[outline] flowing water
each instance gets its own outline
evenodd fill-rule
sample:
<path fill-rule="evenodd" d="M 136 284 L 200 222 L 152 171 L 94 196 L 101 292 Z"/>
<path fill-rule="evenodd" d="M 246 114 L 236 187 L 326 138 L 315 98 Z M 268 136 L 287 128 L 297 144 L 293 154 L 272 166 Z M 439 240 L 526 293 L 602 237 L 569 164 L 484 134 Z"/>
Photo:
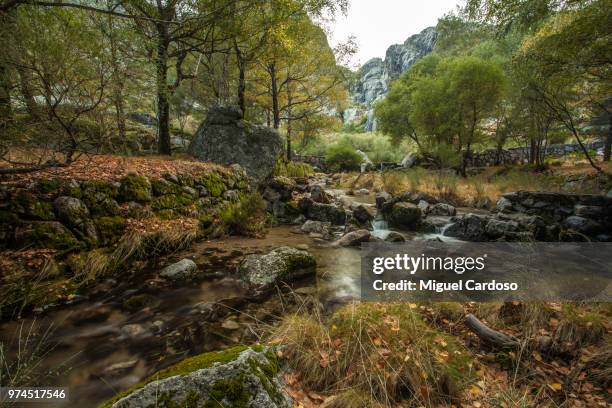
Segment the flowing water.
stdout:
<path fill-rule="evenodd" d="M 360 254 L 358 248 L 333 247 L 327 242 L 313 240 L 294 226 L 273 227 L 264 239 L 236 237 L 197 243 L 190 248 L 148 265 L 143 270 L 101 283 L 80 303 L 51 309 L 40 315 L 0 324 L 0 341 L 9 345 L 9 354 L 13 358 L 32 332 L 47 333 L 31 343 L 22 355 L 31 354 L 35 347 L 40 346 L 39 355 L 32 372 L 49 374 L 46 384 L 69 387 L 70 401 L 65 406 L 93 407 L 164 367 L 193 354 L 217 349 L 251 339 L 245 333 L 252 328 L 252 321 L 286 313 L 288 306 L 277 298 L 261 303 L 248 303 L 235 273 L 239 261 L 246 254 L 266 252 L 274 248 L 285 245 L 306 249 L 317 258 L 317 275 L 315 280 L 304 282 L 303 292 L 314 294 L 326 311 L 360 296 Z M 184 258 L 193 258 L 205 278 L 199 282 L 177 287 L 168 284 L 156 276 L 163 266 Z M 202 304 L 220 301 L 234 306 L 237 312 L 230 316 L 231 323 L 223 324 L 223 318 L 215 323 L 203 323 L 199 310 Z M 375 206 L 374 194 L 349 196 L 342 190 L 328 190 L 348 207 L 354 203 Z M 384 220 L 378 218 L 372 223 L 373 235 L 383 240 L 391 231 Z M 130 310 L 129 301 L 139 297 L 148 299 L 146 306 Z M 442 232 L 413 238 L 419 239 L 444 236 Z"/>

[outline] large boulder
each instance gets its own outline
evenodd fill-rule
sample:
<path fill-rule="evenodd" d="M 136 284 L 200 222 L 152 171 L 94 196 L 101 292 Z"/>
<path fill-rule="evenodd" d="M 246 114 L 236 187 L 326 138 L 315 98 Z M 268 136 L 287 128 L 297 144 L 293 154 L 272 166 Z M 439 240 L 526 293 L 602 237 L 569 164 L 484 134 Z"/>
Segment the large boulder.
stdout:
<path fill-rule="evenodd" d="M 238 346 L 223 351 L 206 353 L 187 359 L 156 374 L 142 386 L 138 387 L 127 395 L 117 400 L 110 407 L 115 408 L 134 408 L 159 406 L 228 407 L 263 408 L 291 408 L 292 401 L 285 391 L 279 373 L 279 367 L 273 352 L 262 348 Z"/>
<path fill-rule="evenodd" d="M 389 225 L 398 228 L 413 229 L 420 223 L 422 212 L 415 204 L 403 202 L 398 202 L 393 205 L 391 212 L 388 218 Z"/>
<path fill-rule="evenodd" d="M 367 225 L 371 223 L 375 216 L 376 212 L 374 207 L 366 204 L 353 203 L 351 207 L 353 214 L 354 219 L 358 221 L 362 225 Z"/>
<path fill-rule="evenodd" d="M 303 198 L 299 203 L 299 207 L 308 219 L 310 219 L 325 222 L 330 222 L 335 225 L 344 225 L 346 221 L 346 211 L 342 208 L 333 204 L 326 204 L 315 202 L 309 198 Z"/>
<path fill-rule="evenodd" d="M 238 267 L 238 272 L 243 282 L 251 294 L 258 295 L 265 294 L 273 289 L 277 284 L 288 283 L 299 278 L 314 274 L 316 266 L 316 261 L 313 255 L 306 251 L 284 246 L 277 248 L 266 254 L 262 255 L 250 255 L 245 258 Z"/>
<path fill-rule="evenodd" d="M 470 213 L 463 216 L 444 230 L 444 235 L 447 236 L 457 238 L 462 240 L 480 242 L 487 241 L 486 227 L 491 217 L 486 217 Z"/>
<path fill-rule="evenodd" d="M 73 197 L 61 196 L 54 200 L 54 205 L 55 211 L 59 219 L 65 224 L 71 227 L 79 227 L 85 223 L 89 218 L 89 211 L 82 201 Z"/>
<path fill-rule="evenodd" d="M 209 110 L 207 118 L 199 127 L 188 149 L 189 153 L 200 160 L 226 165 L 235 164 L 240 164 L 255 184 L 260 184 L 272 175 L 279 154 L 282 146 L 282 139 L 276 130 L 266 127 L 249 124 L 242 119 L 242 113 L 240 109 L 235 107 L 216 107 Z"/>

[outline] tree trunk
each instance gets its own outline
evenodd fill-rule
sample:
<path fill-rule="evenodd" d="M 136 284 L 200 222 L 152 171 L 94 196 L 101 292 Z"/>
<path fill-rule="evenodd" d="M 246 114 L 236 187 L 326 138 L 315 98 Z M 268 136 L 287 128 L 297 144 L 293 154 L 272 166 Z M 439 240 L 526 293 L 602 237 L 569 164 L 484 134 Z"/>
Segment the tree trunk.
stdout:
<path fill-rule="evenodd" d="M 168 36 L 168 26 L 164 23 L 157 23 L 158 39 L 156 69 L 157 103 L 158 113 L 157 111 L 158 121 L 158 153 L 164 155 L 171 155 L 171 149 L 169 127 L 169 92 L 167 80 L 168 60 L 168 49 L 169 45 Z"/>
<path fill-rule="evenodd" d="M 34 95 L 31 86 L 31 72 L 27 69 L 20 65 L 17 69 L 19 76 L 21 93 L 24 99 L 28 112 L 33 120 L 38 121 L 40 118 L 40 110 L 38 105 L 35 100 Z"/>
<path fill-rule="evenodd" d="M 271 87 L 272 105 L 273 129 L 279 129 L 280 125 L 280 117 L 278 95 L 277 80 L 276 76 L 275 65 L 274 63 L 268 66 L 268 70 L 271 78 Z"/>
<path fill-rule="evenodd" d="M 11 88 L 11 84 L 9 64 L 9 58 L 11 43 L 11 33 L 15 23 L 14 13 L 7 11 L 0 11 L 0 59 L 0 128 L 6 127 L 12 119 Z"/>
<path fill-rule="evenodd" d="M 603 161 L 610 161 L 611 156 L 612 138 L 612 114 L 608 114 L 609 121 L 609 125 L 607 137 L 606 136 L 603 152 Z"/>
<path fill-rule="evenodd" d="M 237 91 L 238 105 L 244 117 L 246 116 L 245 108 L 245 95 L 246 83 L 245 79 L 246 71 L 246 62 L 238 45 L 234 39 L 234 45 L 237 61 L 238 68 L 239 70 L 238 87 Z"/>

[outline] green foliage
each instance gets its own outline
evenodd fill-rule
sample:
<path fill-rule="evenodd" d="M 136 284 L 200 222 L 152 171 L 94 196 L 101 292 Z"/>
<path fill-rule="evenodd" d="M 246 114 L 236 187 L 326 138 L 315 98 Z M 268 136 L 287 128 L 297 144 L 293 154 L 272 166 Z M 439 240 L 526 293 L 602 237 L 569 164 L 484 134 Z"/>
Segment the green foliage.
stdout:
<path fill-rule="evenodd" d="M 250 236 L 255 236 L 259 235 L 265 231 L 266 219 L 266 206 L 265 202 L 259 193 L 250 193 L 239 196 L 238 201 L 230 203 L 219 213 L 219 220 L 221 227 L 226 233 L 231 234 Z"/>
<path fill-rule="evenodd" d="M 311 165 L 307 163 L 298 162 L 292 161 L 286 162 L 281 159 L 277 160 L 277 161 L 274 173 L 275 176 L 296 177 L 308 177 L 312 175 L 314 171 Z"/>
<path fill-rule="evenodd" d="M 326 152 L 326 156 L 325 157 L 327 166 L 333 171 L 347 171 L 358 170 L 362 161 L 362 157 L 354 148 L 349 145 L 341 143 L 329 146 Z"/>

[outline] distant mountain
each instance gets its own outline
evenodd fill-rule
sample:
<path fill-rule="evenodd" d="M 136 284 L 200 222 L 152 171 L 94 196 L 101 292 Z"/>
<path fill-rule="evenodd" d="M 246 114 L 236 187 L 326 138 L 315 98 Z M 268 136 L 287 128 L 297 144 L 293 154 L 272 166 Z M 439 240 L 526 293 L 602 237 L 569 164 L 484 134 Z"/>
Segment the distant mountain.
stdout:
<path fill-rule="evenodd" d="M 419 59 L 432 52 L 437 38 L 437 34 L 434 27 L 428 27 L 419 33 L 411 36 L 402 44 L 394 44 L 387 49 L 385 59 L 374 58 L 366 62 L 358 71 L 358 78 L 351 88 L 351 98 L 354 106 L 345 111 L 345 122 L 360 121 L 366 115 L 365 130 L 370 131 L 376 130 L 376 125 L 373 113 L 373 103 L 384 97 L 388 90 L 390 82 L 409 69 Z"/>

